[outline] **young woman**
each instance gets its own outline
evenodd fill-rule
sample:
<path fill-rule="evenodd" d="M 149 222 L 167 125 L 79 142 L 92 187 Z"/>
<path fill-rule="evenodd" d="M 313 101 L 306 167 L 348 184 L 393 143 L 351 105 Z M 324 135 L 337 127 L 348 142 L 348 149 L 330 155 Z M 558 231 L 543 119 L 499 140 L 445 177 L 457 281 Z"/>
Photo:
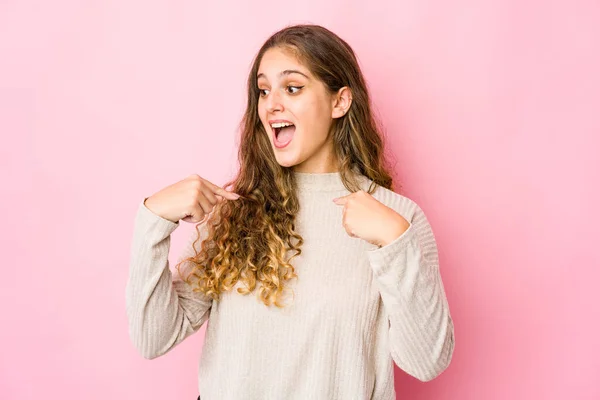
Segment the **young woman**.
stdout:
<path fill-rule="evenodd" d="M 423 382 L 435 378 L 449 365 L 454 349 L 454 329 L 439 270 L 437 246 L 429 222 L 418 204 L 392 190 L 392 179 L 385 165 L 383 142 L 373 116 L 367 88 L 352 48 L 334 33 L 318 25 L 296 25 L 281 30 L 268 39 L 259 51 L 248 78 L 248 102 L 241 126 L 238 175 L 226 185 L 231 192 L 194 174 L 141 201 L 135 221 L 127 299 L 130 336 L 137 350 L 148 360 L 163 355 L 208 322 L 199 370 L 199 389 L 203 400 L 362 399 L 395 399 L 393 364 Z M 179 226 L 179 220 L 197 223 L 195 232 L 177 263 L 178 275 L 171 274 L 168 259 L 171 233 Z"/>

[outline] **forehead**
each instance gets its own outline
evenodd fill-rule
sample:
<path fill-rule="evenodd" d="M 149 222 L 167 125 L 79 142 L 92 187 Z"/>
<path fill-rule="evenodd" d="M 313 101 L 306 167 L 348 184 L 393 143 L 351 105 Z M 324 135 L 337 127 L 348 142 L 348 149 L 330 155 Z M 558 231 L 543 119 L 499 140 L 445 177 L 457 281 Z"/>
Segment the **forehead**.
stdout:
<path fill-rule="evenodd" d="M 287 70 L 297 70 L 309 77 L 312 77 L 311 73 L 303 64 L 290 50 L 286 50 L 279 48 L 271 48 L 265 52 L 261 60 L 257 73 L 258 79 L 266 79 L 268 80 L 280 78 L 280 73 Z M 294 74 L 297 77 L 302 75 Z"/>

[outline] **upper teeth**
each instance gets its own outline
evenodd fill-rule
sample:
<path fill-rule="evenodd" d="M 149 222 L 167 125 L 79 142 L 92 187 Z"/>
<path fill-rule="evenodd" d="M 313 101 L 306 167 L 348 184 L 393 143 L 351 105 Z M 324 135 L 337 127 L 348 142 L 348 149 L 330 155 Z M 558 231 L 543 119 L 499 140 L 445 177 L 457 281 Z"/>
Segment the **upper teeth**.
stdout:
<path fill-rule="evenodd" d="M 294 124 L 286 122 L 283 122 L 279 123 L 275 123 L 271 124 L 272 128 L 280 128 L 293 125 Z"/>

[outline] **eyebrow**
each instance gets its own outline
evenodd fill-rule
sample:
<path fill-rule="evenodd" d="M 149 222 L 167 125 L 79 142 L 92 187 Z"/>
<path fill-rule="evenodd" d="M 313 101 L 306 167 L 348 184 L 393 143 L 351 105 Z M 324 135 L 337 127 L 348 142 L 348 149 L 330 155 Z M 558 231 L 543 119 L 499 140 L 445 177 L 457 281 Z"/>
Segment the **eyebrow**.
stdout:
<path fill-rule="evenodd" d="M 304 76 L 305 78 L 310 79 L 307 75 L 297 70 L 291 70 L 287 69 L 289 70 L 285 70 L 279 73 L 278 77 L 280 78 L 283 76 L 284 76 L 296 73 Z M 266 79 L 266 75 L 263 73 L 261 73 L 257 75 L 257 80 L 262 77 L 265 77 Z"/>

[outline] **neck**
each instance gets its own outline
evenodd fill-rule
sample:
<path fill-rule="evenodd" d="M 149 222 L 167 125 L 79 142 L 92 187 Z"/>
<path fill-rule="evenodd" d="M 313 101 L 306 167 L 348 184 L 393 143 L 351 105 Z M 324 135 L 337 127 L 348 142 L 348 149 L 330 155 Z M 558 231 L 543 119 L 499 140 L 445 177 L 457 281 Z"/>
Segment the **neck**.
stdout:
<path fill-rule="evenodd" d="M 303 173 L 333 173 L 339 171 L 339 162 L 333 150 L 333 143 L 331 138 L 325 146 L 324 146 L 314 155 L 307 160 L 304 161 L 291 167 L 293 171 Z"/>

